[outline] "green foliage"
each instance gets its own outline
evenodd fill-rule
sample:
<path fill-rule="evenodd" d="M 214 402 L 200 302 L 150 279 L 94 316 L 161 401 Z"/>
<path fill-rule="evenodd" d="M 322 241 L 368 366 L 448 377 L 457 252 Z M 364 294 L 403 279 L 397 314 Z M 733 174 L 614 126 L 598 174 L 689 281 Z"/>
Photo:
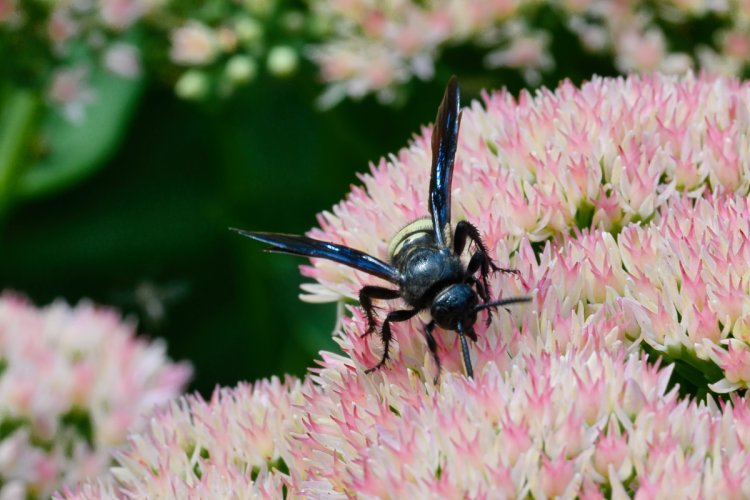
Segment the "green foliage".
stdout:
<path fill-rule="evenodd" d="M 62 426 L 72 429 L 77 435 L 85 439 L 89 446 L 94 447 L 94 435 L 93 424 L 90 413 L 82 408 L 73 408 L 61 417 L 61 422 Z M 73 450 L 69 450 L 70 455 L 72 456 Z"/>
<path fill-rule="evenodd" d="M 721 399 L 728 400 L 728 395 L 715 393 L 710 389 L 709 385 L 718 382 L 724 375 L 722 371 L 714 362 L 699 359 L 682 346 L 677 347 L 665 352 L 658 351 L 644 342 L 640 346 L 648 354 L 650 362 L 661 362 L 662 366 L 675 365 L 670 380 L 669 388 L 678 387 L 682 398 L 692 397 L 703 402 L 709 395 L 715 399 Z"/>
<path fill-rule="evenodd" d="M 37 97 L 33 92 L 7 85 L 0 89 L 0 216 L 4 213 L 15 195 L 19 178 L 22 174 L 24 166 L 28 161 L 26 157 L 26 150 L 34 130 L 34 122 L 38 106 Z"/>
<path fill-rule="evenodd" d="M 86 107 L 85 115 L 81 123 L 72 123 L 58 112 L 48 107 L 39 124 L 37 142 L 40 146 L 35 159 L 18 180 L 16 196 L 23 198 L 34 198 L 65 189 L 79 182 L 105 163 L 121 140 L 129 124 L 129 119 L 141 93 L 143 83 L 141 79 L 126 79 L 100 69 L 91 75 L 91 82 L 97 99 Z"/>

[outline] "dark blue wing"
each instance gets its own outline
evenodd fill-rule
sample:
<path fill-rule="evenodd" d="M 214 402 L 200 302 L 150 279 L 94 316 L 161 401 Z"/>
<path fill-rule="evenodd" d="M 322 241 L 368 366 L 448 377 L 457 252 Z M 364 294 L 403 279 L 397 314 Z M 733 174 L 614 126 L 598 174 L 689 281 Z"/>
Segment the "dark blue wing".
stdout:
<path fill-rule="evenodd" d="M 451 184 L 458 137 L 460 118 L 460 94 L 457 77 L 453 75 L 449 81 L 442 101 L 439 107 L 432 135 L 432 166 L 429 195 L 429 208 L 437 241 L 440 246 L 448 246 L 445 232 L 450 221 L 451 199 Z"/>
<path fill-rule="evenodd" d="M 345 246 L 313 239 L 304 236 L 261 232 L 252 232 L 231 228 L 242 235 L 270 245 L 267 251 L 325 259 L 340 263 L 397 284 L 400 272 L 394 267 L 366 253 Z"/>

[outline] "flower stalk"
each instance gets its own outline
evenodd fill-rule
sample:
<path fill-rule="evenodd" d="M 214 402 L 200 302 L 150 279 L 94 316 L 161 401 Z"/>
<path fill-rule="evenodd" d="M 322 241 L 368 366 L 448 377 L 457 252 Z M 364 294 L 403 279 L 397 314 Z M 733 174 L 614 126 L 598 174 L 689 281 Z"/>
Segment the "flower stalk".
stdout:
<path fill-rule="evenodd" d="M 0 221 L 2 221 L 8 209 L 11 204 L 16 185 L 23 172 L 23 167 L 27 162 L 28 150 L 34 134 L 37 117 L 40 106 L 39 99 L 33 91 L 18 88 L 8 84 L 0 88 Z"/>

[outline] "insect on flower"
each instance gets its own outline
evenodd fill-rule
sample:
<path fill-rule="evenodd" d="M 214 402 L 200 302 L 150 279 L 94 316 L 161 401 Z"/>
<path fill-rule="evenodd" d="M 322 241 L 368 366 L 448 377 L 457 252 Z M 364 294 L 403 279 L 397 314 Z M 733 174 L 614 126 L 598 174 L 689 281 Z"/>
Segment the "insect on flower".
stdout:
<path fill-rule="evenodd" d="M 389 358 L 389 349 L 392 338 L 391 324 L 408 320 L 423 310 L 430 309 L 431 319 L 424 331 L 428 347 L 440 371 L 440 362 L 433 333 L 435 326 L 458 333 L 461 344 L 463 359 L 468 377 L 474 376 L 466 337 L 476 342 L 477 336 L 473 328 L 480 310 L 529 301 L 529 297 L 513 297 L 491 301 L 488 276 L 491 271 L 514 271 L 497 267 L 490 257 L 477 228 L 467 221 L 459 221 L 452 232 L 450 224 L 451 184 L 460 120 L 459 88 L 457 79 L 454 75 L 450 80 L 439 108 L 432 136 L 432 167 L 428 202 L 430 215 L 412 222 L 399 231 L 391 241 L 388 249 L 389 263 L 350 247 L 313 239 L 304 236 L 235 230 L 243 235 L 270 245 L 266 251 L 326 259 L 343 264 L 383 279 L 399 287 L 396 289 L 372 285 L 364 286 L 359 293 L 359 301 L 367 316 L 368 328 L 363 336 L 373 333 L 377 326 L 374 314 L 373 300 L 387 300 L 402 299 L 409 308 L 389 312 L 383 321 L 380 333 L 384 349 L 381 359 L 368 373 L 382 367 Z M 468 241 L 473 242 L 475 249 L 467 265 L 460 259 Z M 489 326 L 491 319 L 491 310 L 486 321 Z"/>

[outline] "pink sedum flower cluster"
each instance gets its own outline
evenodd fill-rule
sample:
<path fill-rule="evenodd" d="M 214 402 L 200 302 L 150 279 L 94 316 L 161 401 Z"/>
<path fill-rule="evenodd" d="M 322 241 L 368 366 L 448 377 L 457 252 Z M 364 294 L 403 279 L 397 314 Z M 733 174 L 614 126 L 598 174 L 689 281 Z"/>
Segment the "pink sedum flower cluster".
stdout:
<path fill-rule="evenodd" d="M 312 48 L 310 54 L 329 86 L 321 101 L 324 105 L 332 105 L 346 97 L 358 98 L 373 93 L 384 103 L 394 99 L 400 86 L 413 79 L 431 80 L 444 51 L 458 45 L 470 45 L 484 55 L 484 65 L 488 70 L 500 67 L 518 70 L 528 83 L 537 85 L 542 74 L 557 66 L 564 67 L 571 61 L 555 61 L 552 50 L 554 33 L 546 31 L 554 21 L 575 37 L 586 52 L 611 57 L 617 70 L 624 73 L 661 71 L 667 73 L 682 73 L 689 69 L 705 69 L 727 75 L 742 75 L 750 62 L 750 5 L 745 0 L 650 2 L 639 0 L 544 0 L 522 1 L 441 0 L 432 2 L 398 1 L 375 3 L 363 0 L 313 0 L 310 7 L 329 29 L 327 36 Z M 722 28 L 708 28 L 716 23 Z M 673 47 L 684 47 L 684 52 Z"/>
<path fill-rule="evenodd" d="M 411 496 L 418 498 L 514 498 L 531 495 L 537 498 L 604 498 L 607 491 L 615 498 L 643 498 L 742 495 L 750 495 L 750 484 L 743 472 L 750 459 L 750 445 L 744 435 L 750 423 L 750 412 L 742 399 L 721 409 L 715 405 L 680 401 L 675 390 L 667 390 L 671 369 L 650 365 L 637 355 L 618 350 L 597 352 L 594 342 L 587 348 L 555 353 L 520 354 L 502 366 L 486 363 L 473 382 L 454 372 L 445 375 L 438 388 L 409 370 L 398 369 L 368 378 L 349 358 L 323 353 L 323 367 L 303 383 L 273 380 L 216 391 L 209 403 L 191 396 L 154 415 L 147 432 L 133 437 L 110 476 L 60 493 L 57 498 L 77 499 L 116 498 L 282 498 L 400 498 Z"/>
<path fill-rule="evenodd" d="M 522 69 L 529 80 L 538 81 L 540 71 L 552 69 L 553 62 L 548 52 L 549 35 L 542 30 L 533 28 L 522 16 L 524 2 L 513 0 L 496 2 L 443 0 L 432 2 L 395 1 L 376 4 L 360 0 L 341 0 L 335 1 L 311 0 L 311 10 L 329 30 L 320 43 L 311 47 L 310 56 L 319 67 L 322 79 L 330 84 L 320 102 L 325 106 L 331 106 L 346 97 L 360 98 L 374 92 L 382 102 L 389 102 L 395 99 L 395 87 L 416 77 L 425 80 L 432 79 L 435 71 L 435 61 L 447 46 L 471 42 L 490 49 L 485 60 L 486 66 L 492 68 L 501 66 Z M 539 1 L 527 2 L 531 8 Z"/>
<path fill-rule="evenodd" d="M 374 2 L 367 0 L 313 0 L 297 5 L 277 0 L 235 2 L 216 0 L 194 7 L 164 0 L 85 0 L 48 2 L 36 10 L 17 0 L 0 0 L 0 37 L 7 35 L 16 40 L 12 44 L 34 63 L 25 69 L 36 72 L 41 65 L 49 99 L 72 120 L 81 120 L 81 112 L 92 99 L 89 79 L 79 80 L 75 93 L 57 93 L 58 80 L 76 72 L 82 64 L 89 75 L 102 68 L 130 79 L 143 72 L 154 73 L 168 81 L 180 97 L 193 100 L 229 97 L 238 89 L 253 82 L 262 71 L 281 79 L 297 71 L 302 57 L 312 60 L 327 87 L 318 102 L 329 107 L 344 99 L 374 94 L 381 102 L 396 102 L 402 87 L 413 79 L 432 80 L 445 52 L 457 47 L 472 49 L 488 71 L 503 68 L 517 71 L 528 84 L 538 85 L 544 75 L 558 68 L 566 75 L 570 60 L 556 60 L 554 48 L 566 44 L 564 55 L 583 51 L 608 62 L 620 73 L 656 71 L 679 75 L 688 70 L 705 70 L 724 75 L 744 75 L 750 68 L 750 5 L 747 0 L 711 0 L 652 2 L 641 0 L 455 0 Z M 45 49 L 40 53 L 28 52 L 30 38 Z M 76 58 L 83 48 L 89 57 Z"/>
<path fill-rule="evenodd" d="M 295 407 L 301 407 L 306 399 L 302 389 L 310 389 L 311 383 L 288 379 L 283 383 L 276 378 L 251 385 L 243 384 L 233 389 L 217 389 L 209 402 L 198 396 L 186 396 L 155 412 L 143 433 L 130 435 L 129 447 L 118 454 L 119 466 L 112 469 L 110 476 L 66 491 L 60 495 L 66 498 L 96 498 L 126 495 L 143 498 L 271 498 L 278 497 L 288 478 L 280 469 L 288 456 L 290 443 L 285 440 L 293 425 L 291 417 Z"/>
<path fill-rule="evenodd" d="M 393 325 L 395 341 L 387 367 L 369 375 L 363 371 L 378 361 L 381 347 L 376 337 L 361 338 L 367 323 L 361 310 L 352 306 L 337 337 L 346 356 L 322 352 L 320 364 L 304 381 L 268 381 L 217 392 L 209 403 L 191 397 L 153 416 L 147 433 L 134 434 L 111 475 L 60 494 L 64 498 L 156 496 L 176 492 L 181 496 L 206 497 L 241 491 L 248 497 L 331 498 L 517 498 L 585 498 L 742 497 L 750 495 L 750 482 L 744 473 L 750 463 L 750 405 L 738 391 L 750 383 L 748 320 L 750 309 L 750 205 L 747 194 L 750 182 L 750 85 L 724 78 L 655 76 L 612 79 L 597 78 L 579 88 L 564 82 L 558 89 L 513 97 L 503 92 L 489 94 L 463 111 L 453 184 L 453 222 L 466 218 L 477 225 L 497 263 L 520 272 L 492 276 L 493 297 L 530 295 L 531 303 L 497 311 L 490 326 L 477 322 L 478 341 L 470 347 L 476 379 L 465 378 L 456 334 L 435 332 L 443 369 L 440 380 L 422 333 L 425 316 Z M 321 216 L 311 236 L 364 249 L 385 260 L 389 238 L 410 221 L 425 214 L 430 159 L 430 130 L 425 129 L 408 148 L 372 167 L 343 202 Z M 376 283 L 373 277 L 327 261 L 315 260 L 302 271 L 318 283 L 304 286 L 309 301 L 354 298 L 362 285 Z"/>
<path fill-rule="evenodd" d="M 117 313 L 84 302 L 74 308 L 59 302 L 42 309 L 35 308 L 22 298 L 7 293 L 0 297 L 0 430 L 0 498 L 47 497 L 64 484 L 72 484 L 103 473 L 111 464 L 111 451 L 124 444 L 128 429 L 137 429 L 143 414 L 177 396 L 184 388 L 191 372 L 189 365 L 168 363 L 163 343 L 147 343 L 134 337 L 134 327 L 123 323 Z"/>

